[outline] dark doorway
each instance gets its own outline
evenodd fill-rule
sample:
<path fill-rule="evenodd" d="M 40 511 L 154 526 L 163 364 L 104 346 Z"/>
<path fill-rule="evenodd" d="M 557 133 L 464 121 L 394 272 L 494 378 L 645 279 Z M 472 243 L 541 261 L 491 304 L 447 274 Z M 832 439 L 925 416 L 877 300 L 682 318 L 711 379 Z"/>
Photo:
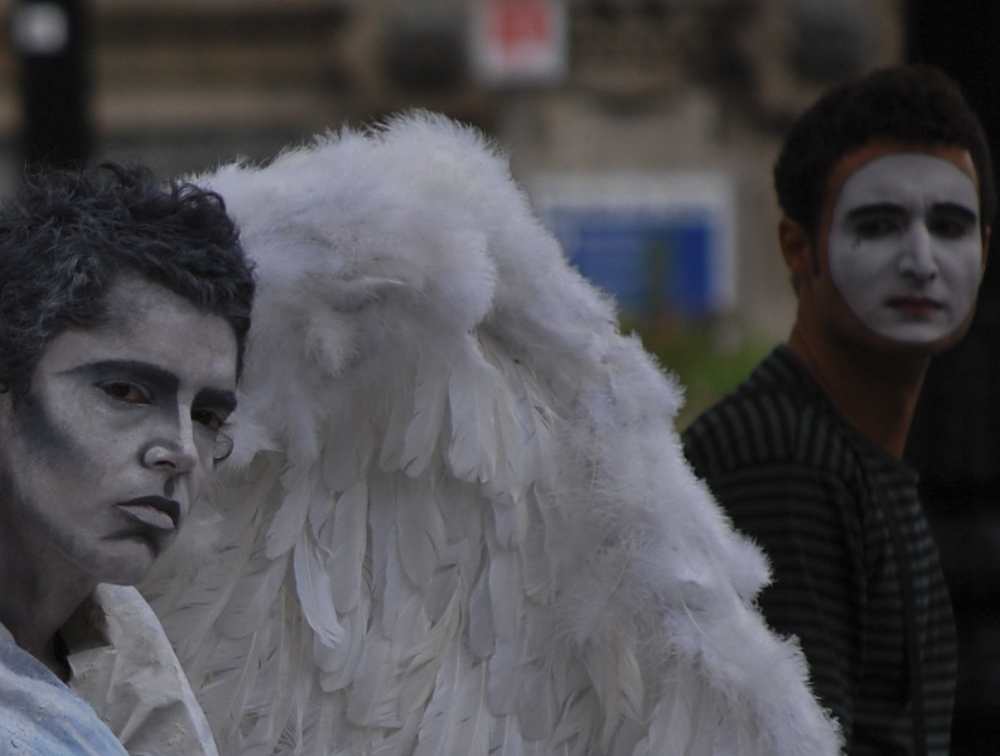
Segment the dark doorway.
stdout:
<path fill-rule="evenodd" d="M 995 235 L 974 325 L 964 343 L 936 359 L 929 372 L 907 454 L 920 471 L 925 504 L 937 536 L 955 610 L 959 639 L 959 677 L 953 733 L 952 756 L 977 756 L 995 752 L 1000 741 L 1000 499 L 1000 249 Z M 986 127 L 995 166 L 1000 158 L 1000 2 L 957 3 L 952 0 L 909 0 L 906 11 L 908 61 L 936 65 L 956 79 Z"/>
<path fill-rule="evenodd" d="M 89 117 L 89 85 L 86 0 L 19 0 L 11 10 L 8 27 L 11 44 L 20 61 L 19 81 L 22 110 L 20 149 L 25 163 L 65 167 L 86 161 L 91 152 L 91 135 Z"/>

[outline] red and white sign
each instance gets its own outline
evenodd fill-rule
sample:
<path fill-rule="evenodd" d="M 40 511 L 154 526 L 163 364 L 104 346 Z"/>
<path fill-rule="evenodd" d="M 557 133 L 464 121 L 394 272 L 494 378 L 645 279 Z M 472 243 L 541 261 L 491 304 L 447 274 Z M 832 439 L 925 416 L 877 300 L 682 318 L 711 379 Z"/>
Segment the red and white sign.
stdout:
<path fill-rule="evenodd" d="M 563 0 L 479 0 L 473 7 L 471 56 L 476 74 L 481 81 L 490 85 L 549 84 L 557 83 L 565 76 L 567 67 L 566 8 Z"/>

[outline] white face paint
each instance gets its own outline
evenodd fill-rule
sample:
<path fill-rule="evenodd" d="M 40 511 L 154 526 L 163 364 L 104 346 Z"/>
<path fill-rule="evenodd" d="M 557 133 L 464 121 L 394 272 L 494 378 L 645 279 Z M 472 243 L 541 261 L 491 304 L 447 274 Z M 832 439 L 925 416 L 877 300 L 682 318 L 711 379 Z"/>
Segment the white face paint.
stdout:
<path fill-rule="evenodd" d="M 99 582 L 134 583 L 143 577 L 161 551 L 172 541 L 218 457 L 219 429 L 235 405 L 236 340 L 230 325 L 221 317 L 205 314 L 186 300 L 158 285 L 127 277 L 113 286 L 108 295 L 110 321 L 95 329 L 62 332 L 48 344 L 33 375 L 29 394 L 20 401 L 4 395 L 4 434 L 0 448 L 0 493 L 4 498 L 2 527 L 20 529 L 13 541 L 33 550 L 23 558 L 68 562 L 86 576 Z"/>
<path fill-rule="evenodd" d="M 873 160 L 852 174 L 842 187 L 833 214 L 828 243 L 828 262 L 834 284 L 855 315 L 873 332 L 895 341 L 907 343 L 931 343 L 952 334 L 964 323 L 974 305 L 981 276 L 982 251 L 978 191 L 972 179 L 949 160 L 922 153 L 894 153 Z"/>

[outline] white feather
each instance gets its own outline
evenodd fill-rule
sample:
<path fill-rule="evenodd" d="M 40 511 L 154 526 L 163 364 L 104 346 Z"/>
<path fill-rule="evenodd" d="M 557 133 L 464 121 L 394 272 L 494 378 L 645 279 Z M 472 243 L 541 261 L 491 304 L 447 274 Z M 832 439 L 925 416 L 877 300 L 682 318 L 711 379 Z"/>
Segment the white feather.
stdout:
<path fill-rule="evenodd" d="M 446 545 L 445 528 L 432 488 L 426 479 L 412 480 L 408 478 L 400 478 L 396 480 L 395 500 L 397 504 L 397 542 L 401 564 L 406 575 L 415 587 L 422 588 L 427 584 L 439 564 L 439 554 Z"/>
<path fill-rule="evenodd" d="M 456 643 L 444 652 L 433 695 L 423 715 L 414 756 L 451 756 L 458 754 L 473 756 L 486 756 L 489 748 L 492 718 L 478 703 L 483 700 L 485 689 L 485 665 L 475 663 Z"/>
<path fill-rule="evenodd" d="M 361 480 L 337 499 L 333 517 L 327 516 L 325 521 L 315 523 L 317 537 L 326 543 L 329 556 L 325 566 L 333 578 L 331 588 L 335 607 L 338 613 L 347 615 L 359 605 L 364 587 L 364 558 L 367 547 L 368 489 L 366 481 Z"/>
<path fill-rule="evenodd" d="M 318 494 L 317 486 L 319 482 L 315 476 L 304 474 L 298 470 L 289 470 L 283 475 L 282 488 L 288 493 L 276 512 L 267 532 L 266 547 L 266 558 L 276 559 L 290 551 L 299 541 L 307 520 L 311 506 Z"/>
<path fill-rule="evenodd" d="M 469 649 L 476 658 L 481 660 L 492 656 L 496 640 L 489 588 L 489 570 L 484 568 L 476 579 L 475 584 L 469 598 L 468 610 L 469 614 Z"/>
<path fill-rule="evenodd" d="M 332 583 L 336 576 L 328 569 L 328 561 L 315 542 L 304 532 L 294 550 L 293 561 L 296 589 L 301 605 L 302 612 L 313 631 L 326 646 L 335 647 L 341 643 L 344 637 L 344 631 L 339 622 L 333 598 L 334 594 Z"/>
<path fill-rule="evenodd" d="M 460 480 L 476 483 L 492 480 L 496 472 L 502 442 L 497 433 L 497 424 L 507 421 L 495 413 L 492 378 L 489 367 L 469 353 L 470 359 L 462 361 L 462 369 L 453 371 L 448 378 L 448 395 L 452 429 L 451 443 L 447 453 L 451 473 Z"/>
<path fill-rule="evenodd" d="M 391 650 L 391 643 L 387 640 L 375 637 L 369 637 L 363 647 L 361 658 L 353 684 L 347 693 L 346 717 L 353 725 L 376 728 L 395 728 L 403 725 L 397 706 L 397 701 L 393 692 L 395 680 L 395 671 Z"/>

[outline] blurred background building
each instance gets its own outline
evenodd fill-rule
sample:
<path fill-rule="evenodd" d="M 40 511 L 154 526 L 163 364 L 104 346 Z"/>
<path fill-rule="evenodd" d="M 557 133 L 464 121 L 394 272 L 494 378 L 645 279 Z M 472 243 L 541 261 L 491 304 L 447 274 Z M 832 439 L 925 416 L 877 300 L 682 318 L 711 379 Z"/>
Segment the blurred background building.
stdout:
<path fill-rule="evenodd" d="M 237 158 L 260 160 L 330 129 L 373 123 L 399 110 L 426 107 L 479 127 L 509 152 L 514 170 L 581 269 L 619 297 L 625 318 L 688 386 L 689 416 L 741 378 L 763 352 L 787 334 L 795 303 L 775 241 L 778 216 L 769 173 L 786 126 L 831 83 L 881 65 L 907 60 L 935 63 L 957 77 L 993 135 L 1000 132 L 999 4 L 945 0 L 0 0 L 7 42 L 0 46 L 0 193 L 11 190 L 25 161 L 69 162 L 87 158 L 139 159 L 166 176 L 201 171 Z M 929 508 L 935 518 L 959 617 L 962 665 L 954 754 L 994 753 L 1000 743 L 1000 519 L 994 512 L 1000 483 L 1000 297 L 994 263 L 971 338 L 934 367 L 909 452 L 923 473 Z"/>
<path fill-rule="evenodd" d="M 72 141 L 95 157 L 137 157 L 168 175 L 200 170 L 238 156 L 259 159 L 326 129 L 366 123 L 408 107 L 429 107 L 480 127 L 510 151 L 516 176 L 530 188 L 537 180 L 619 176 L 618 185 L 629 195 L 629 177 L 686 173 L 725 181 L 730 215 L 719 233 L 728 234 L 727 261 L 712 263 L 724 280 L 701 283 L 721 290 L 705 298 L 706 307 L 738 314 L 757 331 L 775 339 L 785 334 L 793 300 L 772 240 L 777 219 L 768 174 L 784 125 L 831 80 L 902 58 L 903 46 L 901 0 L 4 0 L 0 9 L 8 19 L 10 42 L 0 60 L 0 171 L 10 181 L 33 138 Z M 59 32 L 60 11 L 70 28 Z M 58 48 L 61 33 L 67 35 L 67 48 Z M 30 127 L 23 104 L 32 106 Z"/>

